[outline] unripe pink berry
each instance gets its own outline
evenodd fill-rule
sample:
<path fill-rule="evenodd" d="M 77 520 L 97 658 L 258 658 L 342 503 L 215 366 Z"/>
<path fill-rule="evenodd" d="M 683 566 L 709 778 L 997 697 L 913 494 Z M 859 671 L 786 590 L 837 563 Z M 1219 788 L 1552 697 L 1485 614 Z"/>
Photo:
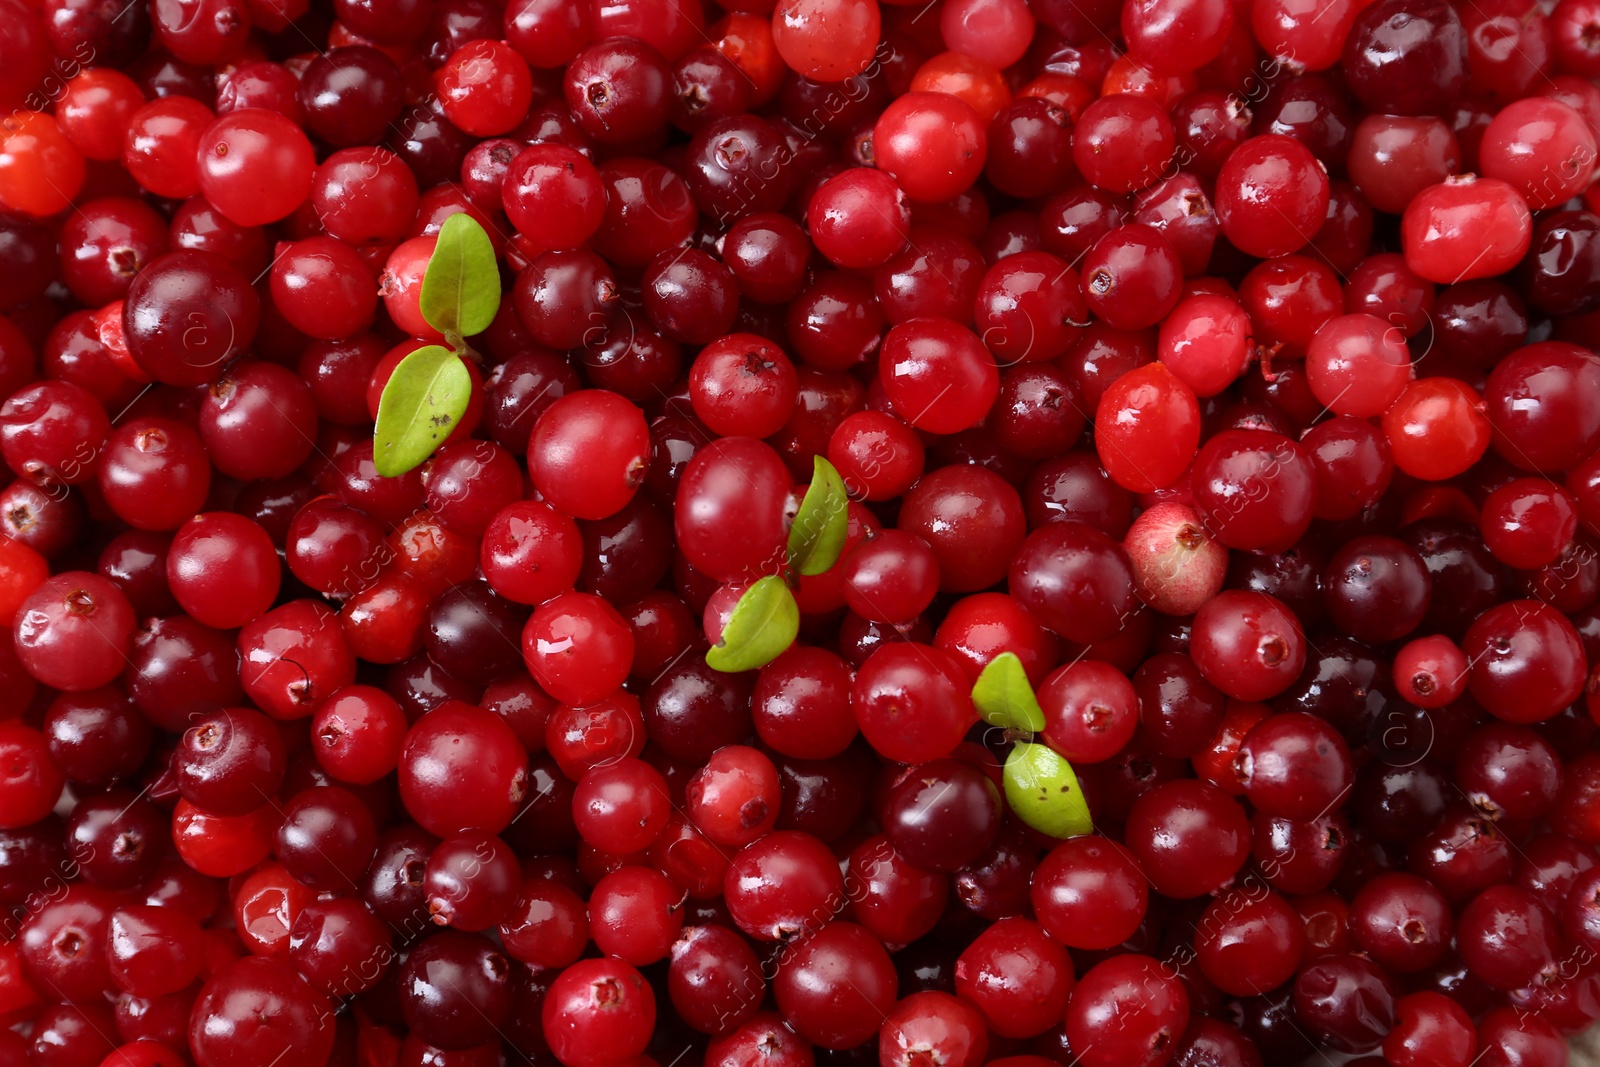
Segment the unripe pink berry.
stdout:
<path fill-rule="evenodd" d="M 1154 610 L 1172 616 L 1188 616 L 1223 588 L 1229 555 L 1226 548 L 1206 535 L 1201 520 L 1192 508 L 1180 503 L 1160 503 L 1143 512 L 1130 526 L 1123 545 L 1132 563 L 1138 595 Z"/>

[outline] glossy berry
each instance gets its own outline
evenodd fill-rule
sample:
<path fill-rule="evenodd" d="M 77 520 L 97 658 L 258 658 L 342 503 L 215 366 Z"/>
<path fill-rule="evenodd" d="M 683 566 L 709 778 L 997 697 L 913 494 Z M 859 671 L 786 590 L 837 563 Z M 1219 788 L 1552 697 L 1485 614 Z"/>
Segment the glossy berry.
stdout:
<path fill-rule="evenodd" d="M 601 390 L 586 390 L 563 397 L 546 409 L 537 422 L 529 446 L 530 475 L 548 501 L 562 511 L 577 518 L 599 519 L 615 513 L 631 498 L 643 480 L 649 459 L 648 429 L 637 409 L 618 395 Z"/>
<path fill-rule="evenodd" d="M 245 108 L 222 115 L 201 134 L 197 155 L 200 192 L 228 219 L 241 226 L 258 226 L 283 218 L 300 205 L 311 191 L 314 162 L 311 144 L 294 122 L 279 113 L 260 108 Z"/>
<path fill-rule="evenodd" d="M 1194 781 L 1172 781 L 1156 787 L 1137 801 L 1128 817 L 1127 843 L 1159 892 L 1181 899 L 1203 895 L 1226 883 L 1245 861 L 1249 837 L 1248 822 L 1240 805 L 1213 785 Z"/>
<path fill-rule="evenodd" d="M 787 1017 L 801 1036 L 827 1048 L 849 1048 L 861 1043 L 876 1032 L 895 999 L 898 983 L 890 956 L 870 933 L 850 922 L 831 922 L 800 942 L 793 951 L 787 954 L 773 982 L 779 1010 Z M 846 976 L 839 982 L 818 981 L 822 975 Z"/>
<path fill-rule="evenodd" d="M 1084 295 L 1090 310 L 1110 325 L 1123 330 L 1140 330 L 1154 325 L 1171 311 L 1181 296 L 1182 263 L 1176 248 L 1165 234 L 1151 226 L 1135 224 L 1113 230 L 1094 243 L 1082 264 Z"/>
<path fill-rule="evenodd" d="M 557 1056 L 574 1067 L 598 1067 L 640 1054 L 648 1042 L 656 1019 L 656 1000 L 650 986 L 635 969 L 619 961 L 593 960 L 578 962 L 560 973 L 545 996 L 542 1019 L 544 1032 Z"/>
<path fill-rule="evenodd" d="M 484 137 L 508 132 L 525 116 L 533 95 L 533 83 L 525 61 L 510 46 L 498 41 L 479 40 L 467 43 L 451 55 L 437 76 L 443 113 L 455 125 L 473 136 Z"/>
<path fill-rule="evenodd" d="M 1261 812 L 1296 819 L 1311 819 L 1326 814 L 1339 803 L 1354 781 L 1354 771 L 1345 742 L 1324 720 L 1302 712 L 1267 717 L 1244 736 L 1235 765 L 1249 801 Z"/>
<path fill-rule="evenodd" d="M 1282 896 L 1269 892 L 1236 891 L 1223 895 L 1207 907 L 1196 924 L 1196 959 L 1202 974 L 1224 991 L 1236 995 L 1259 995 L 1278 987 L 1291 976 L 1300 964 L 1305 948 L 1302 918 Z"/>
<path fill-rule="evenodd" d="M 504 720 L 490 712 L 460 704 L 445 704 L 414 725 L 406 735 L 399 759 L 401 801 L 421 826 L 442 837 L 471 827 L 496 832 L 508 825 L 519 808 L 527 786 L 527 755 Z"/>
<path fill-rule="evenodd" d="M 1133 569 L 1124 550 L 1104 534 L 1083 522 L 1050 523 L 1029 535 L 1019 549 L 1010 569 L 1012 595 L 1045 626 L 1066 639 L 1087 643 L 1109 638 L 1125 625 L 1140 605 L 1134 587 Z"/>
<path fill-rule="evenodd" d="M 769 445 L 749 438 L 722 438 L 695 452 L 679 479 L 674 520 L 678 547 L 692 566 L 709 577 L 723 581 L 736 581 L 775 572 L 785 561 L 788 491 L 791 480 L 781 459 Z"/>
<path fill-rule="evenodd" d="M 324 1014 L 327 1001 L 302 980 L 287 963 L 270 958 L 248 957 L 223 967 L 208 979 L 195 1003 L 188 1037 L 198 1065 L 220 1067 L 236 1056 L 253 1057 L 267 1055 L 270 1048 L 287 1049 L 293 1055 L 314 1061 L 329 1054 L 334 1041 L 333 1028 Z M 254 1025 L 243 1025 L 248 1018 Z"/>
<path fill-rule="evenodd" d="M 1475 178 L 1469 175 L 1424 188 L 1407 206 L 1402 220 L 1402 242 L 1408 267 L 1424 278 L 1438 283 L 1454 283 L 1497 275 L 1523 257 L 1531 239 L 1531 220 L 1525 199 L 1509 184 L 1496 178 Z M 1469 237 L 1469 233 L 1479 235 L 1481 240 Z"/>
<path fill-rule="evenodd" d="M 818 189 L 806 208 L 812 238 L 821 253 L 837 266 L 858 269 L 878 266 L 886 262 L 904 246 L 910 223 L 910 211 L 901 188 L 892 177 L 880 171 L 866 168 L 854 168 L 831 178 Z"/>
<path fill-rule="evenodd" d="M 215 253 L 196 251 L 171 252 L 150 264 L 133 282 L 123 308 L 123 333 L 131 357 L 147 375 L 169 384 L 183 386 L 204 384 L 219 377 L 227 361 L 248 347 L 256 334 L 260 313 L 259 300 L 242 271 Z"/>
<path fill-rule="evenodd" d="M 37 730 L 18 722 L 9 722 L 0 727 L 0 750 L 7 758 L 8 770 L 0 796 L 0 824 L 8 829 L 28 827 L 46 817 L 56 804 L 66 779 L 51 757 L 44 736 Z"/>
<path fill-rule="evenodd" d="M 173 596 L 189 615 L 201 622 L 220 629 L 230 629 L 256 619 L 272 605 L 280 586 L 281 569 L 269 535 L 258 525 L 240 516 L 223 512 L 208 512 L 195 516 L 178 528 L 166 557 L 166 577 Z M 224 559 L 228 563 L 225 582 L 222 567 Z"/>
<path fill-rule="evenodd" d="M 1157 103 L 1134 94 L 1118 94 L 1101 98 L 1088 106 L 1080 116 L 1074 138 L 1074 160 L 1079 171 L 1092 185 L 1113 193 L 1128 193 L 1149 187 L 1161 179 L 1172 157 L 1175 136 L 1171 120 Z"/>
<path fill-rule="evenodd" d="M 85 572 L 64 572 L 46 579 L 18 606 L 13 628 L 16 656 L 29 673 L 43 683 L 67 691 L 89 690 L 105 684 L 121 673 L 127 662 L 125 654 L 134 626 L 133 611 L 123 592 L 101 575 Z"/>
<path fill-rule="evenodd" d="M 887 757 L 912 764 L 949 755 L 975 718 L 965 674 L 953 656 L 941 650 L 908 642 L 886 644 L 872 654 L 857 673 L 850 701 L 863 735 L 873 748 Z"/>
<path fill-rule="evenodd" d="M 1574 699 L 1582 686 L 1583 652 L 1567 619 L 1539 601 L 1511 601 L 1483 612 L 1468 631 L 1462 646 L 1472 664 L 1468 682 L 1469 692 L 1494 715 L 1511 722 L 1540 722 Z M 1518 694 L 1515 702 L 1509 697 L 1514 690 Z"/>
<path fill-rule="evenodd" d="M 1109 1066 L 1119 1063 L 1152 1066 L 1163 1062 L 1186 1022 L 1189 1003 L 1183 984 L 1147 955 L 1129 954 L 1107 960 L 1086 972 L 1075 987 L 1064 1020 L 1065 1035 L 1075 1048 L 1095 1049 L 1084 1056 L 1086 1063 Z M 1121 1026 L 1110 1021 L 1124 1018 L 1131 1025 Z"/>

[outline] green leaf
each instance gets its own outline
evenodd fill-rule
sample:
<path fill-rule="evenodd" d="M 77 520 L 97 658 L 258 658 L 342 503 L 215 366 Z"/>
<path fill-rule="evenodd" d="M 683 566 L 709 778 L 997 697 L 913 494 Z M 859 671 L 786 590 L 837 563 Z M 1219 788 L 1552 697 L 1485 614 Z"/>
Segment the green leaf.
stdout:
<path fill-rule="evenodd" d="M 706 663 L 721 672 L 739 672 L 756 669 L 769 663 L 793 644 L 799 630 L 799 609 L 791 591 L 781 578 L 770 576 L 757 580 L 738 601 L 722 633 L 720 641 L 707 652 Z"/>
<path fill-rule="evenodd" d="M 457 344 L 458 339 L 480 333 L 492 323 L 501 301 L 500 278 L 492 245 L 481 225 L 464 212 L 447 217 L 439 233 L 436 246 L 425 272 L 420 295 L 421 312 L 426 321 Z"/>
<path fill-rule="evenodd" d="M 374 433 L 374 465 L 380 476 L 397 477 L 420 465 L 448 438 L 468 406 L 472 386 L 470 374 L 461 358 L 445 347 L 430 344 L 409 354 L 397 365 L 382 394 Z"/>
<path fill-rule="evenodd" d="M 1001 728 L 1035 733 L 1044 729 L 1046 720 L 1019 658 L 1015 653 L 1007 651 L 998 655 L 983 668 L 972 690 L 973 703 L 986 722 Z"/>
<path fill-rule="evenodd" d="M 791 567 L 802 575 L 811 576 L 824 573 L 832 567 L 842 552 L 848 533 L 848 498 L 844 483 L 836 468 L 823 456 L 815 456 L 812 481 L 801 503 L 790 529 L 788 540 L 788 554 Z"/>
<path fill-rule="evenodd" d="M 1006 762 L 1003 773 L 1004 792 L 1010 809 L 1029 826 L 1051 837 L 1065 838 L 1093 833 L 1093 824 L 1087 803 L 1070 763 L 1048 746 L 1042 743 L 1018 742 Z"/>

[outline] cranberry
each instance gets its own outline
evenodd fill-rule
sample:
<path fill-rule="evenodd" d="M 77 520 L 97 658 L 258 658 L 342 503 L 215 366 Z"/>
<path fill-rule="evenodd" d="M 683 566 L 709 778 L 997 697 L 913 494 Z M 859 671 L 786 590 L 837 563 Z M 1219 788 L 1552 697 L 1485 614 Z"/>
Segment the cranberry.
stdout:
<path fill-rule="evenodd" d="M 696 569 L 716 580 L 735 581 L 776 571 L 782 564 L 790 479 L 777 454 L 768 445 L 747 437 L 723 438 L 697 451 L 687 464 L 678 484 L 675 522 L 679 549 Z"/>
<path fill-rule="evenodd" d="M 1109 1066 L 1118 1063 L 1153 1065 L 1167 1059 L 1186 1025 L 1189 1000 L 1182 983 L 1151 957 L 1131 953 L 1098 963 L 1081 977 L 1068 1004 L 1064 1027 L 1066 1039 L 1076 1048 L 1093 1049 L 1084 1062 Z"/>
<path fill-rule="evenodd" d="M 1012 588 L 1020 603 L 1052 630 L 1068 639 L 1087 643 L 1108 638 L 1119 630 L 1138 607 L 1132 569 L 1125 552 L 1102 533 L 1083 523 L 1052 523 L 1034 532 L 1024 541 L 1011 567 Z"/>
<path fill-rule="evenodd" d="M 282 822 L 277 829 L 275 856 L 294 880 L 311 889 L 325 891 L 352 887 L 355 879 L 365 870 L 374 853 L 376 834 L 371 813 L 356 795 L 339 786 L 315 786 L 295 794 L 282 808 Z"/>
<path fill-rule="evenodd" d="M 595 1067 L 639 1055 L 649 1041 L 656 1019 L 656 1001 L 650 985 L 629 964 L 612 960 L 588 960 L 571 965 L 556 978 L 545 997 L 543 1009 L 543 1029 L 554 1051 L 564 1062 L 579 1067 Z"/>
<path fill-rule="evenodd" d="M 1298 444 L 1264 429 L 1225 430 L 1211 438 L 1196 457 L 1192 482 L 1197 511 L 1215 537 L 1231 548 L 1279 551 L 1294 543 L 1309 526 L 1314 499 L 1315 475 L 1312 463 Z"/>
<path fill-rule="evenodd" d="M 929 544 L 938 560 L 941 589 L 953 592 L 972 592 L 994 584 L 1003 578 L 1025 534 L 1025 517 L 1018 491 L 999 476 L 976 465 L 953 465 L 929 473 L 911 488 L 901 506 L 898 527 L 916 534 Z"/>
<path fill-rule="evenodd" d="M 779 1009 L 802 1036 L 826 1048 L 851 1048 L 876 1032 L 896 997 L 897 981 L 892 961 L 880 942 L 860 926 L 842 921 L 827 924 L 797 943 L 781 960 L 773 985 Z M 835 983 L 816 980 L 822 974 L 849 975 L 848 979 Z"/>
<path fill-rule="evenodd" d="M 37 730 L 18 722 L 7 722 L 0 729 L 0 741 L 9 766 L 4 792 L 0 796 L 0 824 L 9 829 L 28 827 L 46 817 L 55 806 L 65 783 L 65 776 L 52 760 L 44 736 Z"/>
<path fill-rule="evenodd" d="M 949 882 L 941 873 L 925 870 L 912 864 L 882 835 L 876 835 L 859 844 L 850 854 L 845 872 L 855 918 L 871 932 L 890 943 L 908 943 L 924 935 L 936 925 L 949 899 Z"/>
<path fill-rule="evenodd" d="M 1196 925 L 1196 954 L 1200 972 L 1225 992 L 1240 995 L 1256 994 L 1276 987 L 1288 979 L 1298 967 L 1306 947 L 1302 920 L 1293 907 L 1276 893 L 1234 890 L 1218 898 L 1205 909 Z"/>
<path fill-rule="evenodd" d="M 1108 948 L 1129 938 L 1145 916 L 1149 889 L 1131 853 L 1114 843 L 1090 838 L 1082 838 L 1060 844 L 1042 860 L 1033 878 L 1032 901 L 1039 920 L 1054 939 L 1067 946 L 1084 949 Z"/>
<path fill-rule="evenodd" d="M 1142 222 L 1112 230 L 1093 244 L 1082 264 L 1084 296 L 1090 310 L 1109 325 L 1122 330 L 1140 330 L 1155 325 L 1171 311 L 1181 296 L 1182 263 L 1176 246 L 1163 231 Z"/>
<path fill-rule="evenodd" d="M 720 746 L 740 742 L 749 736 L 751 725 L 749 702 L 753 680 L 746 675 L 731 675 L 713 670 L 699 657 L 689 657 L 687 661 L 677 660 L 655 677 L 642 700 L 642 712 L 651 739 L 673 759 L 700 765 Z"/>
<path fill-rule="evenodd" d="M 5 160 L 0 165 L 0 190 L 8 207 L 33 215 L 50 215 L 65 208 L 82 188 L 86 174 L 85 160 L 67 138 L 53 116 L 32 110 L 14 112 L 4 140 L 6 148 Z"/>
<path fill-rule="evenodd" d="M 345 996 L 363 992 L 379 981 L 387 971 L 392 953 L 391 934 L 363 902 L 348 898 L 333 898 L 311 903 L 302 908 L 291 929 L 289 948 L 290 960 L 309 984 L 331 996 Z"/>
<path fill-rule="evenodd" d="M 1265 699 L 1286 690 L 1305 663 L 1306 647 L 1298 619 L 1277 599 L 1267 594 L 1241 590 L 1228 590 L 1208 601 L 1194 619 L 1190 651 L 1202 676 L 1230 696 L 1240 700 Z"/>
<path fill-rule="evenodd" d="M 62 234 L 63 253 L 61 262 L 63 281 L 79 300 L 88 306 L 99 306 L 124 297 L 138 272 L 167 249 L 167 223 L 140 201 L 117 197 L 93 201 L 82 206 Z"/>
<path fill-rule="evenodd" d="M 934 648 L 908 642 L 887 644 L 874 651 L 857 673 L 850 700 L 865 739 L 882 755 L 906 762 L 918 762 L 950 755 L 976 717 L 969 696 L 970 685 L 953 655 Z"/>
<path fill-rule="evenodd" d="M 649 458 L 648 428 L 638 410 L 618 395 L 601 390 L 585 390 L 557 399 L 539 418 L 530 441 L 529 456 L 530 475 L 547 499 L 569 514 L 579 518 L 602 518 L 615 513 L 630 499 L 643 480 Z"/>
<path fill-rule="evenodd" d="M 227 964 L 208 979 L 195 1003 L 189 1031 L 190 1045 L 200 1066 L 219 1067 L 239 1057 L 253 1058 L 278 1054 L 274 1048 L 314 1062 L 328 1057 L 335 1038 L 325 998 L 304 982 L 286 962 L 264 957 L 250 957 Z"/>
<path fill-rule="evenodd" d="M 782 755 L 805 759 L 826 759 L 840 754 L 857 734 L 857 723 L 849 708 L 850 671 L 839 657 L 823 649 L 796 645 L 762 668 L 752 693 L 750 710 L 755 730 L 763 742 Z"/>
<path fill-rule="evenodd" d="M 890 104 L 878 118 L 873 131 L 874 151 L 878 165 L 894 177 L 912 200 L 933 201 L 947 199 L 966 189 L 981 171 L 986 151 L 986 119 L 963 100 L 944 93 L 910 92 Z"/>
<path fill-rule="evenodd" d="M 1296 1014 L 1320 1037 L 1336 1048 L 1347 1051 L 1367 1051 L 1378 1046 L 1394 1023 L 1398 991 L 1392 978 L 1378 964 L 1351 954 L 1326 956 L 1313 962 L 1299 973 L 1294 982 L 1293 1001 Z"/>
<path fill-rule="evenodd" d="M 1321 223 L 1328 204 L 1328 178 L 1312 153 L 1297 141 L 1281 134 L 1271 133 L 1246 140 L 1229 154 L 1217 177 L 1216 209 L 1224 235 L 1239 249 L 1262 258 L 1284 255 L 1298 250 Z"/>
<path fill-rule="evenodd" d="M 809 239 L 805 231 L 784 215 L 759 212 L 747 215 L 734 224 L 723 239 L 721 257 L 733 275 L 742 295 L 747 298 L 765 304 L 786 304 L 799 294 L 805 281 L 805 270 L 809 253 Z"/>
<path fill-rule="evenodd" d="M 770 761 L 757 750 L 743 746 L 728 746 L 713 753 L 709 763 L 691 778 L 686 789 L 687 813 L 698 829 L 714 842 L 725 846 L 739 847 L 750 843 L 771 829 L 778 816 L 779 784 L 777 772 Z"/>
<path fill-rule="evenodd" d="M 1163 364 L 1153 363 L 1118 377 L 1102 394 L 1096 410 L 1096 422 L 1102 430 L 1095 444 L 1105 471 L 1122 488 L 1135 492 L 1147 492 L 1167 487 L 1181 475 L 1192 459 L 1200 438 L 1199 408 L 1192 389 Z"/>
<path fill-rule="evenodd" d="M 398 970 L 399 1004 L 405 1021 L 416 1036 L 433 1045 L 455 1050 L 466 1049 L 493 1039 L 511 1007 L 510 962 L 488 939 L 455 931 L 444 931 L 426 939 L 409 954 Z"/>
<path fill-rule="evenodd" d="M 1398 398 L 1412 376 L 1410 355 L 1402 339 L 1391 326 L 1376 316 L 1360 313 L 1333 318 L 1316 332 L 1306 350 L 1307 381 L 1314 395 L 1336 414 L 1365 417 L 1381 414 Z"/>
<path fill-rule="evenodd" d="M 389 56 L 375 48 L 363 44 L 333 49 L 314 60 L 301 76 L 299 99 L 305 111 L 307 127 L 324 140 L 338 147 L 374 144 L 384 135 L 390 123 L 399 117 L 403 106 L 401 73 Z"/>
<path fill-rule="evenodd" d="M 436 709 L 408 731 L 399 758 L 401 800 L 420 825 L 441 837 L 472 826 L 498 833 L 516 814 L 527 787 L 526 754 L 506 722 L 494 713 L 452 702 Z"/>
<path fill-rule="evenodd" d="M 1128 845 L 1138 854 L 1158 889 L 1170 896 L 1187 897 L 1210 891 L 1205 887 L 1224 884 L 1243 862 L 1246 832 L 1242 809 L 1218 789 L 1204 783 L 1176 782 L 1157 787 L 1138 801 L 1129 816 Z"/>
<path fill-rule="evenodd" d="M 1242 740 L 1236 764 L 1246 795 L 1258 810 L 1287 818 L 1310 819 L 1326 814 L 1348 791 L 1355 775 L 1344 740 L 1323 720 L 1302 712 L 1271 716 L 1255 726 Z"/>
<path fill-rule="evenodd" d="M 302 203 L 311 189 L 314 161 L 310 142 L 291 118 L 265 108 L 247 108 L 221 115 L 201 136 L 198 176 L 201 194 L 231 221 L 241 226 L 262 225 L 285 217 Z"/>
<path fill-rule="evenodd" d="M 123 307 L 123 333 L 130 356 L 146 374 L 169 384 L 183 386 L 203 384 L 217 377 L 227 362 L 250 345 L 255 336 L 260 316 L 259 300 L 242 271 L 213 251 L 176 251 L 156 259 L 134 279 Z"/>
<path fill-rule="evenodd" d="M 464 930 L 481 930 L 496 925 L 510 913 L 521 882 L 515 857 L 508 846 L 497 837 L 479 832 L 466 832 L 446 838 L 430 854 L 423 884 L 434 923 Z"/>
<path fill-rule="evenodd" d="M 1583 684 L 1584 654 L 1570 623 L 1556 611 L 1539 601 L 1512 601 L 1487 610 L 1469 629 L 1462 647 L 1473 664 L 1468 681 L 1469 692 L 1493 714 L 1510 722 L 1539 722 L 1555 714 L 1577 696 Z M 1517 700 L 1508 699 L 1509 687 L 1517 689 Z"/>
<path fill-rule="evenodd" d="M 1561 949 L 1560 934 L 1555 922 L 1528 891 L 1515 886 L 1501 885 L 1487 889 L 1474 898 L 1460 913 L 1456 933 L 1460 953 L 1470 973 L 1497 989 L 1520 988 L 1533 982 L 1541 973 L 1555 966 L 1556 958 Z"/>
<path fill-rule="evenodd" d="M 1536 225 L 1531 244 L 1527 274 L 1529 301 L 1552 315 L 1582 314 L 1594 310 L 1596 303 L 1589 291 L 1589 282 L 1596 273 L 1596 255 L 1600 250 L 1595 241 L 1597 217 L 1589 212 L 1553 212 Z"/>
<path fill-rule="evenodd" d="M 1553 98 L 1536 96 L 1511 103 L 1497 113 L 1485 131 L 1479 147 L 1479 167 L 1486 177 L 1506 181 L 1522 194 L 1530 209 L 1556 207 L 1584 186 L 1577 176 L 1596 159 L 1595 138 L 1581 114 Z"/>
<path fill-rule="evenodd" d="M 711 1041 L 707 1048 L 705 1063 L 714 1067 L 729 1067 L 748 1062 L 751 1056 L 760 1056 L 775 1065 L 795 1067 L 814 1061 L 810 1044 L 785 1026 L 777 1013 L 758 1013 L 748 1021 L 724 1035 Z"/>
<path fill-rule="evenodd" d="M 880 1062 L 892 1064 L 912 1064 L 931 1056 L 948 1059 L 952 1062 L 971 1062 L 982 1057 L 988 1046 L 986 1022 L 983 1015 L 966 1001 L 944 992 L 928 990 L 913 994 L 901 1000 L 888 1015 L 879 1039 Z"/>
<path fill-rule="evenodd" d="M 133 611 L 124 593 L 105 578 L 88 572 L 65 572 L 44 580 L 18 607 L 13 632 L 17 657 L 30 674 L 47 685 L 70 691 L 89 690 L 108 683 L 120 673 L 126 662 L 125 652 L 133 631 Z"/>
<path fill-rule="evenodd" d="M 1410 874 L 1392 872 L 1379 875 L 1363 886 L 1351 902 L 1351 933 L 1356 943 L 1381 965 L 1397 973 L 1411 973 L 1424 970 L 1438 962 L 1448 949 L 1454 926 L 1448 901 L 1434 886 L 1424 879 Z"/>
<path fill-rule="evenodd" d="M 1468 175 L 1426 187 L 1407 204 L 1402 220 L 1402 241 L 1408 267 L 1430 281 L 1450 284 L 1491 276 L 1504 271 L 1523 257 L 1531 240 L 1532 226 L 1527 203 L 1514 187 L 1502 180 Z"/>

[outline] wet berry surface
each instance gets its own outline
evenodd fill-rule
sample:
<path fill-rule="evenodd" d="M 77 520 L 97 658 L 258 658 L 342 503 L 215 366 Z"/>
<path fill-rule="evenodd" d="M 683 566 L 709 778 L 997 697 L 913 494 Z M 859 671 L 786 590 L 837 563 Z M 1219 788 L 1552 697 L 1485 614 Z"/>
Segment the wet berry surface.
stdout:
<path fill-rule="evenodd" d="M 0 0 L 0 824 L 0 1067 L 1294 1067 L 1318 1050 L 1372 1067 L 1566 1067 L 1567 1040 L 1600 1017 L 1600 3 L 1545 0 Z"/>

